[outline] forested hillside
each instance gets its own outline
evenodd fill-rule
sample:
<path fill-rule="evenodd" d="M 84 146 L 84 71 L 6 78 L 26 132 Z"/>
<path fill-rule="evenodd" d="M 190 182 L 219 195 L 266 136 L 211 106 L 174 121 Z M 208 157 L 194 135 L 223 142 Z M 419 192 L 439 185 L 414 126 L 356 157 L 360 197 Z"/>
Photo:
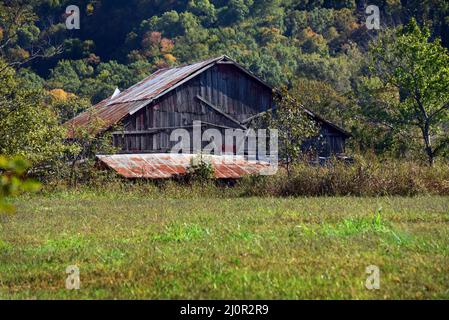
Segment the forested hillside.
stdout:
<path fill-rule="evenodd" d="M 421 138 L 412 139 L 401 130 L 395 130 L 391 124 L 384 125 L 377 115 L 373 117 L 373 106 L 388 105 L 396 94 L 386 89 L 380 90 L 369 64 L 368 44 L 380 35 L 408 23 L 413 17 L 421 28 L 428 27 L 430 31 L 429 41 L 440 38 L 444 47 L 449 47 L 449 5 L 447 1 L 437 0 L 422 1 L 418 0 L 343 0 L 177 0 L 69 0 L 6 0 L 0 2 L 0 52 L 5 68 L 12 68 L 17 81 L 25 79 L 23 86 L 30 89 L 51 92 L 59 113 L 59 122 L 63 122 L 91 103 L 95 103 L 111 95 L 117 86 L 121 91 L 158 69 L 187 63 L 222 54 L 226 54 L 275 86 L 287 85 L 303 104 L 354 134 L 353 150 L 373 150 L 381 154 L 392 154 L 396 156 L 408 156 L 421 147 Z M 365 10 L 368 5 L 379 5 L 381 27 L 379 31 L 366 29 L 365 23 L 367 16 Z M 67 17 L 65 10 L 68 5 L 77 5 L 81 11 L 80 30 L 67 30 L 65 23 Z"/>

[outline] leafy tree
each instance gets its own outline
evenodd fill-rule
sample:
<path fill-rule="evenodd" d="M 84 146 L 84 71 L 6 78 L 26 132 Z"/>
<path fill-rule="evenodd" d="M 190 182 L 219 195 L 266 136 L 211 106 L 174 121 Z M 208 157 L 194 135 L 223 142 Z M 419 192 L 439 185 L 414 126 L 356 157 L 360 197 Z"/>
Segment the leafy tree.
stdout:
<path fill-rule="evenodd" d="M 220 8 L 219 12 L 220 22 L 224 25 L 228 25 L 233 23 L 242 21 L 248 14 L 251 6 L 253 4 L 253 0 L 229 0 L 227 6 Z"/>
<path fill-rule="evenodd" d="M 94 71 L 93 67 L 89 66 L 82 60 L 71 61 L 69 60 L 60 60 L 57 65 L 51 72 L 50 78 L 48 79 L 48 83 L 51 88 L 59 88 L 71 93 L 78 93 L 81 85 L 81 80 L 88 77 L 92 75 Z"/>
<path fill-rule="evenodd" d="M 289 13 L 287 18 L 286 21 L 286 26 L 287 30 L 286 33 L 288 36 L 292 36 L 296 37 L 301 31 L 305 29 L 309 26 L 308 23 L 307 11 L 303 11 L 295 10 Z"/>
<path fill-rule="evenodd" d="M 190 0 L 188 6 L 189 10 L 196 15 L 199 16 L 204 26 L 209 26 L 215 23 L 217 19 L 217 14 L 216 9 L 213 3 L 212 3 L 208 0 Z"/>
<path fill-rule="evenodd" d="M 316 124 L 311 118 L 304 108 L 291 94 L 285 86 L 279 89 L 279 91 L 275 92 L 275 99 L 276 109 L 274 114 L 270 113 L 266 113 L 266 119 L 265 119 L 270 127 L 278 130 L 279 138 L 279 155 L 284 160 L 289 176 L 291 173 L 291 165 L 298 160 L 301 153 L 301 148 L 306 140 L 317 135 L 318 133 L 318 129 Z"/>
<path fill-rule="evenodd" d="M 293 81 L 291 92 L 303 105 L 332 122 L 343 127 L 351 124 L 354 113 L 350 99 L 336 91 L 332 86 L 325 82 L 314 80 L 309 80 L 305 78 L 300 78 Z"/>
<path fill-rule="evenodd" d="M 64 51 L 63 58 L 73 60 L 89 57 L 94 51 L 95 45 L 92 40 L 88 40 L 82 41 L 77 38 L 69 38 L 64 41 Z"/>
<path fill-rule="evenodd" d="M 282 7 L 282 0 L 256 0 L 253 5 L 251 9 L 251 14 L 255 17 L 264 17 L 268 15 L 271 15 Z"/>
<path fill-rule="evenodd" d="M 421 134 L 422 143 L 430 165 L 434 164 L 435 158 L 449 146 L 449 133 L 447 127 L 449 120 L 449 51 L 441 45 L 440 39 L 431 40 L 430 31 L 426 28 L 421 29 L 414 19 L 409 24 L 395 32 L 385 34 L 372 44 L 370 52 L 372 61 L 371 70 L 386 90 L 396 89 L 398 93 L 398 99 L 392 105 L 378 113 L 377 116 L 396 130 L 418 128 Z"/>
<path fill-rule="evenodd" d="M 303 30 L 300 34 L 300 38 L 302 43 L 301 48 L 303 52 L 308 54 L 317 53 L 323 55 L 327 55 L 329 50 L 327 42 L 323 36 L 315 33 L 309 28 Z"/>
<path fill-rule="evenodd" d="M 105 133 L 101 131 L 104 127 L 104 121 L 93 114 L 91 114 L 88 126 L 83 128 L 72 126 L 70 122 L 65 124 L 65 126 L 68 130 L 70 138 L 67 142 L 73 152 L 67 155 L 67 160 L 71 163 L 69 168 L 68 181 L 71 186 L 76 186 L 76 185 L 81 174 L 80 165 L 82 161 L 85 168 L 86 166 L 89 172 L 93 165 L 92 159 L 93 160 L 97 154 L 107 154 L 114 153 L 116 150 L 111 145 L 112 135 L 109 131 Z"/>
<path fill-rule="evenodd" d="M 173 55 L 174 43 L 173 41 L 167 38 L 162 37 L 162 33 L 157 31 L 148 31 L 143 35 L 141 43 L 139 50 L 134 50 L 128 57 L 130 61 L 138 62 L 139 61 L 145 61 L 152 64 L 157 68 L 166 68 L 174 65 L 177 60 L 175 56 Z"/>
<path fill-rule="evenodd" d="M 50 28 L 42 30 L 37 26 L 38 17 L 35 11 L 35 1 L 31 0 L 2 0 L 0 3 L 0 56 L 4 61 L 3 68 L 10 66 L 18 67 L 27 63 L 37 58 L 44 58 L 53 56 L 62 52 L 62 44 L 54 44 L 52 35 L 55 31 Z"/>
<path fill-rule="evenodd" d="M 89 65 L 86 60 L 61 60 L 53 70 L 47 83 L 50 88 L 55 89 L 62 89 L 67 92 L 76 94 L 83 98 L 89 98 L 92 103 L 96 103 L 106 98 L 112 94 L 117 87 L 122 90 L 127 88 L 134 84 L 150 73 L 152 69 L 149 64 L 139 61 L 128 66 L 112 61 L 105 63 L 101 63 L 95 67 Z"/>
<path fill-rule="evenodd" d="M 24 176 L 30 165 L 28 162 L 19 157 L 10 158 L 0 155 L 0 213 L 6 212 L 7 213 L 11 213 L 15 211 L 15 207 L 7 202 L 5 198 L 13 196 L 23 192 L 31 192 L 39 190 L 39 183 L 33 180 L 25 178 Z"/>
<path fill-rule="evenodd" d="M 338 91 L 343 93 L 351 91 L 352 87 L 351 84 L 351 80 L 357 66 L 354 61 L 350 60 L 347 55 L 340 55 L 336 57 L 329 57 L 331 56 L 324 57 L 316 52 L 311 54 L 305 54 L 299 57 L 297 63 L 297 75 L 301 77 L 321 81 L 328 83 Z"/>
<path fill-rule="evenodd" d="M 15 72 L 12 68 L 6 66 L 6 62 L 0 60 L 0 69 L 5 70 L 0 76 L 0 123 L 0 154 L 11 156 L 19 155 L 30 161 L 33 166 L 37 165 L 61 155 L 65 148 L 63 141 L 65 134 L 64 130 L 59 126 L 56 112 L 47 102 L 48 97 L 42 90 L 34 88 L 27 88 L 22 84 L 22 80 L 16 77 Z"/>
<path fill-rule="evenodd" d="M 320 8 L 315 8 L 309 12 L 308 15 L 308 24 L 314 32 L 323 33 L 327 28 L 334 25 L 334 10 L 332 9 Z"/>
<path fill-rule="evenodd" d="M 163 35 L 170 38 L 178 35 L 182 35 L 184 32 L 179 13 L 174 10 L 163 13 L 165 14 L 160 17 L 155 16 L 150 19 L 146 21 L 142 22 L 141 28 L 148 31 L 157 31 L 162 32 Z"/>
<path fill-rule="evenodd" d="M 24 88 L 33 89 L 40 89 L 40 90 L 44 89 L 46 82 L 45 80 L 28 68 L 20 68 L 17 73 L 17 77 L 21 79 L 21 83 L 26 87 Z"/>
<path fill-rule="evenodd" d="M 364 153 L 374 151 L 377 155 L 385 157 L 390 157 L 416 159 L 423 155 L 420 134 L 417 129 L 412 129 L 407 126 L 393 126 L 391 122 L 386 120 L 389 118 L 388 114 L 389 110 L 395 109 L 399 100 L 399 93 L 397 89 L 393 87 L 387 88 L 383 85 L 379 78 L 365 76 L 358 78 L 354 85 L 354 91 L 348 97 L 353 103 L 354 110 L 352 118 L 355 123 L 352 127 L 352 133 L 357 143 L 356 149 Z"/>
<path fill-rule="evenodd" d="M 90 108 L 91 104 L 87 99 L 80 98 L 73 94 L 68 93 L 61 89 L 54 89 L 50 91 L 52 97 L 50 102 L 52 107 L 58 115 L 58 121 L 62 124 L 73 118 L 80 113 Z"/>

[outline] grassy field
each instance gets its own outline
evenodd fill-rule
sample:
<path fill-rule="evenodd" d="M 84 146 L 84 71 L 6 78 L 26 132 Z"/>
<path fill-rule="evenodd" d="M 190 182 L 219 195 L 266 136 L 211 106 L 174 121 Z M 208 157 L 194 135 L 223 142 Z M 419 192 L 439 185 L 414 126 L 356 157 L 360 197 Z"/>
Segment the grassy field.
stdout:
<path fill-rule="evenodd" d="M 449 197 L 317 198 L 234 198 L 150 199 L 140 196 L 112 194 L 108 196 L 79 193 L 67 194 L 59 193 L 49 196 L 24 197 L 17 200 L 18 211 L 14 216 L 0 216 L 0 298 L 39 299 L 67 298 L 74 299 L 94 298 L 169 299 L 175 298 L 198 299 L 389 299 L 396 298 L 427 299 L 449 299 Z M 80 270 L 81 289 L 69 291 L 65 288 L 66 268 L 76 264 Z M 380 267 L 380 290 L 365 289 L 366 268 L 369 264 Z"/>

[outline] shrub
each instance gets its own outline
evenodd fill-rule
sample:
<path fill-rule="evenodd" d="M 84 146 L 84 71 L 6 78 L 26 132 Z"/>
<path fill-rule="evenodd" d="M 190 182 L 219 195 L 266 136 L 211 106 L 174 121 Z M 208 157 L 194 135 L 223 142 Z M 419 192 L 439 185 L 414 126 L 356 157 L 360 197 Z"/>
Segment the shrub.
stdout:
<path fill-rule="evenodd" d="M 376 160 L 368 161 L 359 158 L 354 164 L 346 164 L 335 160 L 324 166 L 314 166 L 304 163 L 297 164 L 293 169 L 290 178 L 282 169 L 276 176 L 266 177 L 262 180 L 256 180 L 252 178 L 240 180 L 239 185 L 242 189 L 242 194 L 249 196 L 262 196 L 266 195 L 279 196 L 374 196 L 396 195 L 409 196 L 421 194 L 449 195 L 449 164 L 442 164 L 431 167 L 418 164 L 414 162 L 403 162 L 395 160 L 381 161 Z"/>
<path fill-rule="evenodd" d="M 213 179 L 214 175 L 214 169 L 211 163 L 207 159 L 202 156 L 204 155 L 200 155 L 193 159 L 192 158 L 191 166 L 188 168 L 186 176 L 188 182 L 199 182 L 203 184 Z"/>
<path fill-rule="evenodd" d="M 17 195 L 23 192 L 30 192 L 37 191 L 39 187 L 38 183 L 32 180 L 27 179 L 24 177 L 27 169 L 29 168 L 29 163 L 21 158 L 17 157 L 10 159 L 0 155 L 0 213 L 5 212 L 11 213 L 15 211 L 14 206 L 6 202 L 5 198 Z"/>

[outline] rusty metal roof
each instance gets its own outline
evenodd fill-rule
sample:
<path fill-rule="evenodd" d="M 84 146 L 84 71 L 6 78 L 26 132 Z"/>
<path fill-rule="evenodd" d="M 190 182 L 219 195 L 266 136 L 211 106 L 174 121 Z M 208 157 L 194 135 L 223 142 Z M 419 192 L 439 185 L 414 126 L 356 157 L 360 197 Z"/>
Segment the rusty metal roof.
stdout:
<path fill-rule="evenodd" d="M 136 178 L 165 179 L 186 174 L 188 169 L 197 155 L 189 154 L 118 154 L 116 155 L 97 155 L 98 160 L 107 167 L 114 170 L 120 175 L 126 178 Z M 224 156 L 208 155 L 203 159 L 213 165 L 215 177 L 219 179 L 240 178 L 246 175 L 259 174 L 263 174 L 273 169 L 268 162 L 254 161 L 250 161 L 241 156 Z"/>
<path fill-rule="evenodd" d="M 145 101 L 140 101 L 121 103 L 110 106 L 105 103 L 108 101 L 102 101 L 89 110 L 66 122 L 65 126 L 67 126 L 69 138 L 72 138 L 77 129 L 82 128 L 87 129 L 91 131 L 101 131 L 110 127 L 116 124 L 126 115 L 136 108 L 141 107 L 148 103 Z M 98 132 L 91 132 L 96 133 Z"/>
<path fill-rule="evenodd" d="M 159 94 L 163 93 L 181 81 L 194 74 L 199 70 L 203 71 L 204 68 L 220 60 L 224 59 L 224 56 L 207 60 L 190 65 L 168 69 L 162 69 L 157 71 L 145 79 L 119 94 L 119 95 L 108 103 L 108 105 L 133 101 L 146 100 L 157 98 Z"/>
<path fill-rule="evenodd" d="M 190 65 L 166 69 L 161 69 L 157 71 L 133 86 L 125 90 L 112 99 L 108 98 L 100 102 L 87 111 L 82 113 L 70 120 L 65 124 L 68 129 L 69 138 L 72 138 L 77 128 L 88 128 L 96 118 L 97 121 L 98 131 L 104 130 L 117 123 L 127 115 L 135 112 L 167 92 L 175 88 L 189 79 L 210 67 L 215 63 L 222 60 L 231 60 L 225 56 L 221 56 Z M 94 130 L 94 128 L 89 129 Z"/>

